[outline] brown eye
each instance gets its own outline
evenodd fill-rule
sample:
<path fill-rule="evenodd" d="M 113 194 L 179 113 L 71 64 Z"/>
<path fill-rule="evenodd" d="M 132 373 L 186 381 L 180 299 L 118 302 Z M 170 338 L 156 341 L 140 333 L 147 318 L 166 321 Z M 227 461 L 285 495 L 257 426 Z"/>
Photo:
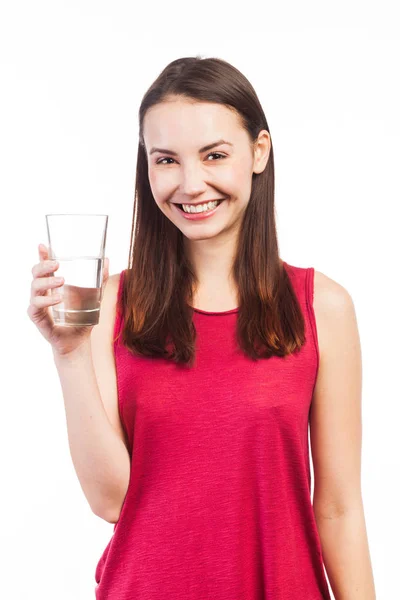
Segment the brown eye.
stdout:
<path fill-rule="evenodd" d="M 216 152 L 212 152 L 207 155 L 207 160 L 208 158 L 208 157 L 213 155 L 216 156 L 220 157 L 221 159 L 226 158 L 226 156 L 221 154 L 221 153 Z M 162 161 L 167 160 L 175 160 L 170 157 L 165 157 L 158 159 L 156 162 L 156 164 L 162 164 Z M 163 163 L 166 164 L 172 164 L 170 163 Z"/>
<path fill-rule="evenodd" d="M 162 161 L 167 160 L 173 160 L 173 159 L 169 157 L 166 157 L 162 158 L 156 161 L 156 164 L 161 164 Z"/>
<path fill-rule="evenodd" d="M 208 156 L 215 155 L 216 155 L 222 158 L 225 158 L 225 156 L 217 152 L 214 152 L 210 153 L 207 157 L 208 159 Z"/>

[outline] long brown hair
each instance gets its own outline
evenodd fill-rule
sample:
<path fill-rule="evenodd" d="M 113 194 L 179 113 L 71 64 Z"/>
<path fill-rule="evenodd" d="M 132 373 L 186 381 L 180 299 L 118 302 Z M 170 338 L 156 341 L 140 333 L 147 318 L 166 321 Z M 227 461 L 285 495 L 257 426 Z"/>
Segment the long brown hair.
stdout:
<path fill-rule="evenodd" d="M 143 135 L 143 123 L 146 112 L 149 108 L 173 96 L 204 102 L 218 103 L 235 111 L 253 143 L 262 129 L 269 130 L 266 118 L 255 91 L 250 83 L 240 71 L 222 59 L 195 57 L 175 59 L 160 74 L 144 95 L 139 110 L 139 138 L 137 158 L 135 195 L 128 267 L 125 272 L 122 300 L 123 327 L 121 332 L 123 344 L 137 356 L 162 357 L 190 367 L 194 365 L 196 332 L 193 321 L 192 297 L 198 283 L 192 266 L 184 250 L 183 234 L 159 209 L 153 197 L 148 177 L 148 164 Z M 303 316 L 285 267 L 279 256 L 274 207 L 274 159 L 272 146 L 264 172 L 253 174 L 251 195 L 242 220 L 232 272 L 238 290 L 239 304 L 236 334 L 238 344 L 246 355 L 254 360 L 290 354 L 300 349 L 305 340 Z"/>

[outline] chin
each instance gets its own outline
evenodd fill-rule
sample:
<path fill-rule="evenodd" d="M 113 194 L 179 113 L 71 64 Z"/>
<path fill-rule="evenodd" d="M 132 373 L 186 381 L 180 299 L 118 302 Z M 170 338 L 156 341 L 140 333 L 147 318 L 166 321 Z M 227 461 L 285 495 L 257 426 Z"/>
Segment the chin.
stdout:
<path fill-rule="evenodd" d="M 194 232 L 188 228 L 179 228 L 182 234 L 189 240 L 194 241 L 198 241 L 216 238 L 218 236 L 224 233 L 224 229 L 212 230 L 209 227 L 208 231 L 204 231 L 206 230 Z"/>

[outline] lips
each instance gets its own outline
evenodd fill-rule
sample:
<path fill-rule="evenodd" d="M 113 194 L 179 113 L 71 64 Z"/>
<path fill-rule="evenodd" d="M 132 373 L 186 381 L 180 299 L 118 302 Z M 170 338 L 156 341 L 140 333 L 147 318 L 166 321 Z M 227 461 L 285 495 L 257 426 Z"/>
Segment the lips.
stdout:
<path fill-rule="evenodd" d="M 198 211 L 191 211 L 187 212 L 183 210 L 183 209 L 180 205 L 174 204 L 172 205 L 179 215 L 183 218 L 188 220 L 199 221 L 203 221 L 208 219 L 212 217 L 219 209 L 223 203 L 223 199 L 221 199 L 214 208 L 204 211 L 196 212 Z"/>
<path fill-rule="evenodd" d="M 182 204 L 178 204 L 176 205 L 179 210 L 185 214 L 207 214 L 214 211 L 217 208 L 221 205 L 224 199 L 217 199 L 219 200 L 211 201 L 207 201 L 210 202 L 216 202 L 216 206 L 214 208 L 201 211 L 194 211 L 188 210 L 183 209 L 183 205 Z M 185 202 L 185 206 L 191 206 L 189 207 L 195 206 L 193 207 L 199 206 L 199 203 L 195 204 L 191 204 L 187 205 Z M 200 206 L 206 204 L 208 203 L 200 203 Z"/>
<path fill-rule="evenodd" d="M 200 202 L 194 203 L 186 202 L 184 203 L 172 203 L 180 207 L 182 207 L 182 204 L 183 204 L 191 206 L 198 206 L 203 204 L 207 204 L 209 202 L 221 201 L 227 199 L 225 198 L 216 198 L 218 199 L 213 199 L 205 200 Z"/>

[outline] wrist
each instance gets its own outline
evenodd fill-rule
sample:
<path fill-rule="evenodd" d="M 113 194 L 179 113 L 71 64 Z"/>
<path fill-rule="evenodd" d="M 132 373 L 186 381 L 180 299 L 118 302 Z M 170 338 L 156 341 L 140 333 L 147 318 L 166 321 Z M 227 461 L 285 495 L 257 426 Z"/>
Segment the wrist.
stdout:
<path fill-rule="evenodd" d="M 65 352 L 61 352 L 52 347 L 54 360 L 57 364 L 72 364 L 83 359 L 91 356 L 91 341 L 89 336 L 77 347 L 72 350 Z"/>

